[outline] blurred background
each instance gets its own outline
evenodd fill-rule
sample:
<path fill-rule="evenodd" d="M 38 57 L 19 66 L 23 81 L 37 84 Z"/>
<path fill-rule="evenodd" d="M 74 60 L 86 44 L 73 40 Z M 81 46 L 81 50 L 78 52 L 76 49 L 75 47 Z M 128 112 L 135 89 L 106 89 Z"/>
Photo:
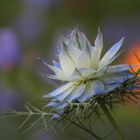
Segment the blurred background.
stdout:
<path fill-rule="evenodd" d="M 42 64 L 42 62 L 37 58 L 40 57 L 48 63 L 51 63 L 51 60 L 55 58 L 56 50 L 56 42 L 60 34 L 65 34 L 75 27 L 77 27 L 84 32 L 85 32 L 92 43 L 94 42 L 97 33 L 97 29 L 100 25 L 104 38 L 104 45 L 105 43 L 104 51 L 111 47 L 112 44 L 124 37 L 126 38 L 123 48 L 124 52 L 123 53 L 116 63 L 124 63 L 134 64 L 138 62 L 133 53 L 135 51 L 139 57 L 140 55 L 140 0 L 131 1 L 133 0 L 115 0 L 117 1 L 109 0 L 35 0 L 0 0 L 0 78 L 0 109 L 2 113 L 6 108 L 10 108 L 20 110 L 24 109 L 24 104 L 31 102 L 37 105 L 41 104 L 42 96 L 52 89 L 58 84 L 42 76 L 43 74 L 47 74 L 49 71 L 47 67 Z M 135 104 L 129 103 L 125 106 L 119 108 L 114 115 L 124 134 L 127 140 L 136 140 L 140 139 L 140 100 Z M 32 130 L 23 135 L 21 130 L 17 129 L 21 122 L 16 119 L 0 119 L 0 140 L 49 140 L 58 139 L 54 135 L 46 133 L 42 135 L 35 137 L 34 136 L 35 131 Z M 71 137 L 70 135 L 64 136 L 60 139 L 72 139 L 77 140 L 78 138 Z M 72 132 L 81 133 L 75 128 L 65 131 Z M 111 135 L 110 140 L 117 140 L 116 135 Z M 99 130 L 102 132 L 106 128 Z M 89 138 L 84 133 L 83 136 Z"/>

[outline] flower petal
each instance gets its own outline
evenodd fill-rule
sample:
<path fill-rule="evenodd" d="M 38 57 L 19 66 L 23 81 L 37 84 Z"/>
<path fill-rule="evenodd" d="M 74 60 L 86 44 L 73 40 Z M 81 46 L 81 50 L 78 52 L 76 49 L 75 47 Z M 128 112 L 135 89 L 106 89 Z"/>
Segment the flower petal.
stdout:
<path fill-rule="evenodd" d="M 82 92 L 84 92 L 86 87 L 85 84 L 81 84 L 75 88 L 70 95 L 66 97 L 65 101 L 67 102 L 71 102 L 76 99 L 84 93 Z"/>
<path fill-rule="evenodd" d="M 75 87 L 76 86 L 72 86 L 72 87 L 68 89 L 60 94 L 56 96 L 55 95 L 55 99 L 61 102 L 62 101 L 68 96 L 69 96 Z"/>
<path fill-rule="evenodd" d="M 104 93 L 107 93 L 113 91 L 113 90 L 121 85 L 121 83 L 116 83 L 114 84 L 107 84 L 105 85 L 104 83 L 105 88 Z"/>
<path fill-rule="evenodd" d="M 84 79 L 82 80 L 86 79 L 96 73 L 96 70 L 92 69 L 82 68 L 78 68 L 80 69 L 75 69 L 75 70 L 72 75 L 74 78 L 74 76 L 78 78 L 77 80 L 81 80 Z M 79 75 L 79 76 L 78 77 L 78 75 Z"/>
<path fill-rule="evenodd" d="M 53 91 L 48 94 L 43 96 L 44 98 L 53 97 L 54 97 L 64 92 L 75 85 L 76 82 L 70 82 L 66 84 Z"/>
<path fill-rule="evenodd" d="M 47 64 L 47 65 L 50 69 L 51 70 L 56 74 L 58 74 L 62 73 L 62 70 L 60 68 Z"/>
<path fill-rule="evenodd" d="M 54 66 L 60 69 L 61 69 L 60 63 L 55 61 L 54 59 L 52 62 Z"/>
<path fill-rule="evenodd" d="M 95 41 L 95 47 L 99 50 L 99 54 L 98 55 L 100 56 L 102 51 L 103 45 L 103 37 L 101 32 L 99 28 L 98 30 L 98 34 Z"/>
<path fill-rule="evenodd" d="M 69 55 L 70 54 L 67 54 L 64 50 L 59 54 L 59 58 L 60 64 L 61 66 L 63 71 L 65 72 L 63 73 L 66 73 L 70 75 L 73 71 L 75 66 L 74 65 L 74 64 L 71 59 Z"/>
<path fill-rule="evenodd" d="M 93 80 L 94 80 L 103 76 L 106 72 L 107 68 L 105 68 L 103 69 L 99 71 L 100 70 L 97 71 L 92 75 L 87 78 Z"/>
<path fill-rule="evenodd" d="M 114 84 L 112 83 L 116 84 L 114 83 L 119 83 L 119 84 L 133 77 L 134 77 L 134 73 L 133 75 L 130 71 L 124 71 L 126 72 L 116 73 L 110 73 L 106 74 L 102 77 L 99 79 L 103 81 L 103 83 L 108 84 Z"/>
<path fill-rule="evenodd" d="M 88 52 L 87 53 L 86 49 L 83 49 L 82 52 L 79 57 L 77 61 L 78 61 L 77 64 L 77 68 L 90 68 L 91 60 L 90 62 L 91 59 Z"/>
<path fill-rule="evenodd" d="M 57 102 L 51 102 L 48 104 L 43 108 L 48 107 L 55 107 L 55 108 L 59 106 L 57 105 L 61 104 Z"/>
<path fill-rule="evenodd" d="M 89 44 L 90 44 L 87 38 L 84 33 L 80 32 L 77 28 L 73 30 L 70 35 L 70 44 L 74 44 L 72 45 L 75 46 L 77 48 L 81 49 L 81 50 L 86 47 L 87 42 Z"/>
<path fill-rule="evenodd" d="M 109 66 L 107 70 L 107 72 L 112 73 L 117 72 L 121 72 L 128 71 L 138 66 L 140 66 L 140 65 L 136 64 L 137 65 L 131 65 L 133 66 L 126 64 L 120 64 L 122 65 Z"/>
<path fill-rule="evenodd" d="M 71 59 L 74 63 L 76 65 L 79 60 L 79 57 L 82 52 L 80 52 L 82 51 L 77 48 L 73 47 L 69 47 L 68 49 L 68 53 L 69 53 Z"/>
<path fill-rule="evenodd" d="M 95 47 L 91 47 L 90 51 L 91 49 L 91 61 L 90 59 L 91 63 L 90 65 L 92 66 L 90 67 L 96 70 L 97 70 L 99 61 L 99 50 Z M 97 57 L 97 55 L 98 55 L 98 56 Z"/>
<path fill-rule="evenodd" d="M 60 104 L 57 108 L 58 109 L 62 109 L 66 107 L 67 105 L 68 107 L 68 103 L 66 102 L 64 102 Z"/>
<path fill-rule="evenodd" d="M 61 74 L 63 75 L 59 74 L 61 75 L 56 74 L 58 75 L 49 74 L 48 76 L 47 74 L 47 77 L 54 80 L 65 81 L 71 81 L 73 80 L 69 80 L 69 78 L 65 75 Z"/>
<path fill-rule="evenodd" d="M 105 66 L 111 63 L 113 58 L 114 58 L 114 57 L 118 52 L 122 45 L 124 39 L 123 37 L 120 41 L 113 45 L 113 47 L 104 55 L 99 64 L 99 66 L 100 68 Z M 110 63 L 110 61 L 111 61 L 111 62 Z"/>
<path fill-rule="evenodd" d="M 109 66 L 107 70 L 107 72 L 112 73 L 116 72 L 120 72 L 127 71 L 131 69 L 129 65 L 127 64 L 120 64 L 122 65 Z"/>
<path fill-rule="evenodd" d="M 98 80 L 95 80 L 87 82 L 86 91 L 81 95 L 83 96 L 81 96 L 77 99 L 81 102 L 83 102 L 87 100 L 93 96 L 95 95 L 104 93 L 104 87 L 103 83 Z"/>

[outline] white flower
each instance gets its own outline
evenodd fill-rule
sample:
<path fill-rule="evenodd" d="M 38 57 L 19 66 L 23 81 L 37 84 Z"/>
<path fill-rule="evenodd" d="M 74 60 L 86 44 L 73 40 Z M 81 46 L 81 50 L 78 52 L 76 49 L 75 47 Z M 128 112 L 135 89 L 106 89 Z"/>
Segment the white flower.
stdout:
<path fill-rule="evenodd" d="M 69 37 L 65 38 L 63 37 L 60 41 L 59 39 L 59 44 L 58 46 L 60 50 L 60 51 L 58 55 L 58 62 L 54 61 L 53 60 L 53 65 L 51 65 L 47 64 L 50 69 L 54 72 L 54 74 L 48 76 L 49 78 L 66 82 L 67 83 L 63 85 L 57 89 L 44 96 L 44 98 L 52 97 L 52 100 L 48 106 L 63 108 L 69 104 L 70 103 L 76 101 L 80 101 L 78 102 L 82 103 L 86 101 L 96 95 L 108 93 L 110 92 L 121 85 L 121 83 L 132 77 L 134 75 L 129 71 L 130 67 L 130 66 L 126 64 L 110 66 L 110 65 L 120 54 L 120 49 L 122 45 L 124 38 L 123 38 L 118 42 L 112 46 L 110 50 L 101 58 L 101 54 L 103 47 L 103 38 L 101 33 L 98 29 L 98 34 L 95 41 L 94 46 L 92 46 L 85 35 L 81 32 L 76 29 L 75 29 L 70 33 Z"/>

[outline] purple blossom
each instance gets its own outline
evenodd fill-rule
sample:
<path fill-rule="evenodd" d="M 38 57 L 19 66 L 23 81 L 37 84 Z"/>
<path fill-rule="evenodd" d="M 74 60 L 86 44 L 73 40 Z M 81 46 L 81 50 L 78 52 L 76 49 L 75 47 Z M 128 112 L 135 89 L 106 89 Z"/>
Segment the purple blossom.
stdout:
<path fill-rule="evenodd" d="M 17 37 L 14 31 L 8 28 L 3 28 L 5 29 L 0 29 L 0 68 L 1 70 L 5 70 L 13 68 L 14 65 L 17 64 L 18 64 L 20 57 L 19 44 L 17 38 Z"/>
<path fill-rule="evenodd" d="M 20 16 L 16 19 L 17 27 L 20 33 L 21 33 L 21 37 L 24 41 L 28 43 L 29 42 L 33 42 L 37 40 L 43 31 L 43 30 L 47 24 L 47 18 L 44 18 L 44 16 L 46 13 L 48 8 L 54 4 L 55 2 L 55 0 L 22 0 L 23 10 Z"/>

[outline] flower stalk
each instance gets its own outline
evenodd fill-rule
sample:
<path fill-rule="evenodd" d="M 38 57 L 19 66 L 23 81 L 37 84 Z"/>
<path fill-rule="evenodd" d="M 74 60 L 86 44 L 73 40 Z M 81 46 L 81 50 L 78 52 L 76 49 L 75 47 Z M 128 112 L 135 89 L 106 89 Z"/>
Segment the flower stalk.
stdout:
<path fill-rule="evenodd" d="M 77 122 L 77 121 L 75 121 L 68 118 L 69 118 L 63 115 L 58 113 L 58 112 L 55 112 L 62 117 L 61 118 L 64 118 L 65 120 L 70 121 L 73 124 L 80 129 L 88 133 L 88 134 L 91 135 L 93 138 L 96 138 L 96 140 L 102 140 L 102 138 L 93 132 L 92 130 L 87 127 L 82 122 L 80 122 L 79 121 Z M 79 123 L 78 123 L 79 122 Z"/>
<path fill-rule="evenodd" d="M 92 136 L 93 137 L 97 139 L 97 140 L 101 140 L 103 139 L 96 134 L 88 129 L 89 128 L 84 127 L 81 125 L 73 121 L 72 123 L 78 127 L 82 130 L 86 132 Z"/>
<path fill-rule="evenodd" d="M 117 124 L 116 123 L 116 122 L 109 111 L 106 105 L 105 104 L 101 104 L 101 107 L 104 113 L 109 121 L 116 131 L 116 133 L 117 133 L 119 138 L 121 139 L 119 140 L 125 140 L 125 139 Z"/>

